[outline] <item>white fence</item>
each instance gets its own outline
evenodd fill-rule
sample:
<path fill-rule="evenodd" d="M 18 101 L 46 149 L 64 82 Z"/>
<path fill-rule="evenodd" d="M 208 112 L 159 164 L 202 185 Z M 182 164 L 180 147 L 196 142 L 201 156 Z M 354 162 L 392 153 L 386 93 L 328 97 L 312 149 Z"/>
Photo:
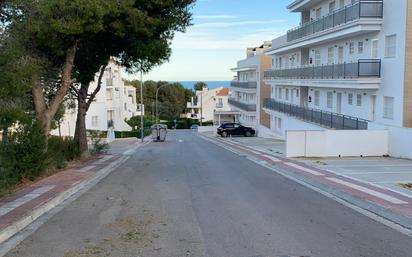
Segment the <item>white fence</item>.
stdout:
<path fill-rule="evenodd" d="M 335 157 L 339 156 L 343 157 L 364 156 L 381 156 L 389 154 L 389 132 L 386 130 L 327 130 L 323 131 L 286 131 L 286 157 Z"/>

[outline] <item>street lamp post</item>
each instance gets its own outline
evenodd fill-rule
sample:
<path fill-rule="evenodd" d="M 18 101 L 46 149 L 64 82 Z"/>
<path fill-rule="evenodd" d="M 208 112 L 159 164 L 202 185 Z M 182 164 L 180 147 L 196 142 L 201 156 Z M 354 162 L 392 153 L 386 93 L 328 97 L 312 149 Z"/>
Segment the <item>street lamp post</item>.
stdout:
<path fill-rule="evenodd" d="M 143 101 L 143 70 L 142 63 L 140 63 L 140 97 L 141 101 L 140 102 L 140 107 L 141 125 L 141 141 L 143 144 L 144 138 L 144 124 Z"/>
<path fill-rule="evenodd" d="M 158 123 L 158 96 L 159 90 L 163 87 L 167 85 L 165 84 L 157 88 L 156 93 L 156 101 L 155 106 L 156 104 L 156 123 Z"/>

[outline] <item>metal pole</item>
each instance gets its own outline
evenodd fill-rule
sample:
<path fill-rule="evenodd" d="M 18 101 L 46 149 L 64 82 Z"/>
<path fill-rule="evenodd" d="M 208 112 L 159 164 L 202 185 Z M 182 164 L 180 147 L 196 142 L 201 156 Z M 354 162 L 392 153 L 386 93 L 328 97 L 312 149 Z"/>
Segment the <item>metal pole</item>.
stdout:
<path fill-rule="evenodd" d="M 140 63 L 140 94 L 141 104 L 140 108 L 141 120 L 141 141 L 143 144 L 144 136 L 144 121 L 143 104 L 143 76 L 142 63 Z"/>
<path fill-rule="evenodd" d="M 201 114 L 200 121 L 200 126 L 202 126 L 203 114 L 203 110 L 202 106 L 203 108 L 202 101 L 203 103 L 202 98 L 203 90 L 202 88 L 201 95 L 201 102 L 200 100 L 201 104 L 200 113 Z"/>

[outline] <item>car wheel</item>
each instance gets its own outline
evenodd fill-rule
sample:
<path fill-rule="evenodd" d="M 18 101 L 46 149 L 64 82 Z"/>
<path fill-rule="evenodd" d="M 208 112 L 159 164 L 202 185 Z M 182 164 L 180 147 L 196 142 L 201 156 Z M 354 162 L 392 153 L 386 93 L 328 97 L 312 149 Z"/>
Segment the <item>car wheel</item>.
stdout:
<path fill-rule="evenodd" d="M 222 137 L 227 137 L 228 135 L 228 133 L 226 132 L 222 132 L 221 136 L 222 134 Z"/>
<path fill-rule="evenodd" d="M 245 134 L 246 137 L 250 137 L 252 135 L 250 131 L 247 131 Z"/>

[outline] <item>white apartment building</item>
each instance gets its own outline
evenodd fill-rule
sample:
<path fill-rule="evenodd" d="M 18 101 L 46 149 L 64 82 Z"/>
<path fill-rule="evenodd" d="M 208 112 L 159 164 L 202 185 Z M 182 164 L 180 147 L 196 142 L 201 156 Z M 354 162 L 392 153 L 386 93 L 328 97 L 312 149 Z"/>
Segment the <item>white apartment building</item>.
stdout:
<path fill-rule="evenodd" d="M 138 105 L 136 102 L 136 89 L 132 86 L 125 85 L 121 75 L 121 66 L 114 61 L 110 61 L 103 75 L 101 88 L 94 101 L 90 106 L 86 118 L 86 129 L 91 130 L 106 131 L 111 127 L 113 127 L 115 131 L 130 131 L 132 128 L 124 121 L 130 118 L 141 114 L 138 110 Z M 67 110 L 63 121 L 60 126 L 62 136 L 74 136 L 77 112 L 77 107 Z M 94 91 L 97 86 L 97 82 L 99 74 L 97 73 L 94 81 L 90 83 L 89 91 L 90 95 Z M 58 135 L 58 129 L 52 132 Z M 142 109 L 144 110 L 144 105 Z"/>
<path fill-rule="evenodd" d="M 230 111 L 229 102 L 228 104 L 229 88 L 220 87 L 213 89 L 208 89 L 208 87 L 204 87 L 203 90 L 194 92 L 196 96 L 191 98 L 191 102 L 187 102 L 187 109 L 188 111 L 186 115 L 187 118 L 197 119 L 199 120 L 203 117 L 202 121 L 213 121 L 215 117 L 216 112 Z"/>
<path fill-rule="evenodd" d="M 264 112 L 262 108 L 264 99 L 270 96 L 270 87 L 263 82 L 263 71 L 270 68 L 271 58 L 265 55 L 264 51 L 272 47 L 272 42 L 268 42 L 264 42 L 260 47 L 247 48 L 246 53 L 246 58 L 237 62 L 237 66 L 231 70 L 237 74 L 231 82 L 231 96 L 229 100 L 230 107 L 240 113 L 239 116 L 238 121 L 243 125 L 255 128 L 259 136 L 266 136 L 271 135 L 269 119 L 269 115 Z"/>
<path fill-rule="evenodd" d="M 287 7 L 290 11 L 300 13 L 301 19 L 300 26 L 287 32 L 287 34 L 272 41 L 272 48 L 265 53 L 272 57 L 272 69 L 265 71 L 264 78 L 271 87 L 271 97 L 265 100 L 264 109 L 271 117 L 270 129 L 280 138 L 285 138 L 285 132 L 289 130 L 300 130 L 385 129 L 389 127 L 412 127 L 412 74 L 408 71 L 411 67 L 412 61 L 406 58 L 411 56 L 412 38 L 411 31 L 412 17 L 410 0 L 295 0 Z"/>

